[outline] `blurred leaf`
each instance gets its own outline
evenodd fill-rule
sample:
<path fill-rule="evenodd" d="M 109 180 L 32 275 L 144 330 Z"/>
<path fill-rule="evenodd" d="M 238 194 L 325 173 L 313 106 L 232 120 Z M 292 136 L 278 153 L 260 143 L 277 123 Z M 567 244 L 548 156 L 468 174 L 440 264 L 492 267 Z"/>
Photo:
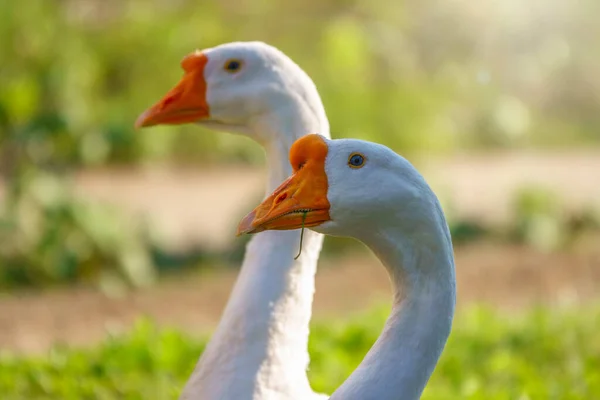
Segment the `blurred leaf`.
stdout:
<path fill-rule="evenodd" d="M 600 320 L 598 306 L 581 309 L 541 308 L 510 315 L 479 307 L 465 309 L 456 317 L 450 338 L 423 395 L 423 400 L 454 399 L 494 400 L 515 399 L 552 399 L 585 400 L 595 398 L 600 391 L 600 342 L 596 341 Z M 0 353 L 0 391 L 5 399 L 41 399 L 50 398 L 73 399 L 134 399 L 157 400 L 177 398 L 205 346 L 206 339 L 193 339 L 173 329 L 159 329 L 149 319 L 140 319 L 129 333 L 109 337 L 100 345 L 92 349 L 80 350 L 59 346 L 44 355 L 19 357 Z M 323 320 L 312 323 L 309 350 L 311 358 L 309 378 L 314 389 L 322 393 L 332 393 L 360 362 L 380 333 L 389 309 L 385 307 L 345 320 Z"/>

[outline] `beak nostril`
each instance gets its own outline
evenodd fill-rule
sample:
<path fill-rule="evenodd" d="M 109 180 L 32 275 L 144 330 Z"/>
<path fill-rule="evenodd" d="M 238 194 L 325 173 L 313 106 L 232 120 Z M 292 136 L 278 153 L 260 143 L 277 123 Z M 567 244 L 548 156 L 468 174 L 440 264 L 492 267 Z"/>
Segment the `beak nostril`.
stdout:
<path fill-rule="evenodd" d="M 277 197 L 277 198 L 275 202 L 276 205 L 280 203 L 286 199 L 287 197 L 287 193 L 284 193 Z"/>
<path fill-rule="evenodd" d="M 174 94 L 165 98 L 161 105 L 161 109 L 163 109 L 167 107 L 179 98 L 181 96 L 178 94 Z"/>

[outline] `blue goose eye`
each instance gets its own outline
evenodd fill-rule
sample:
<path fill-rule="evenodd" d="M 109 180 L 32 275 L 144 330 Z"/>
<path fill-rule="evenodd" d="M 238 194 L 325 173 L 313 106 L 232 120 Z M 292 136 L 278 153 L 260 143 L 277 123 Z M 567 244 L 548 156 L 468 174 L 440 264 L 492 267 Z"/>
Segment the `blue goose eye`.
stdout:
<path fill-rule="evenodd" d="M 348 161 L 348 165 L 352 168 L 356 168 L 354 169 L 360 168 L 364 165 L 365 159 L 365 158 L 362 154 L 358 153 L 354 153 L 349 156 Z"/>
<path fill-rule="evenodd" d="M 225 71 L 226 71 L 230 73 L 234 73 L 238 71 L 242 66 L 242 61 L 237 59 L 232 59 L 225 62 L 224 67 Z"/>

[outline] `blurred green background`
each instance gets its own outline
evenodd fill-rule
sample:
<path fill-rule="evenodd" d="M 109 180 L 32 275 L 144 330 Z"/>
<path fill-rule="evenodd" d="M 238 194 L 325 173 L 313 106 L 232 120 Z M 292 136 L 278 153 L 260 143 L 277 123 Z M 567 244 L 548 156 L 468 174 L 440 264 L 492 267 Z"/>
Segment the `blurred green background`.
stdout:
<path fill-rule="evenodd" d="M 193 165 L 200 168 L 208 163 L 263 163 L 261 149 L 238 137 L 204 132 L 196 126 L 160 127 L 138 132 L 132 127 L 137 115 L 161 96 L 180 78 L 179 59 L 194 49 L 236 40 L 262 40 L 281 48 L 307 71 L 316 83 L 326 106 L 334 137 L 358 137 L 383 143 L 407 155 L 417 152 L 449 154 L 456 151 L 537 148 L 596 147 L 600 142 L 600 75 L 600 53 L 596 49 L 600 35 L 598 1 L 588 0 L 572 5 L 556 0 L 522 3 L 485 1 L 475 6 L 466 1 L 380 2 L 354 1 L 308 2 L 294 5 L 284 2 L 108 1 L 78 0 L 54 2 L 39 0 L 15 1 L 2 0 L 0 18 L 0 84 L 1 170 L 6 186 L 0 234 L 4 271 L 0 283 L 31 283 L 43 276 L 53 279 L 74 278 L 87 265 L 93 271 L 96 264 L 120 264 L 131 278 L 147 265 L 147 238 L 134 227 L 110 228 L 120 217 L 110 210 L 72 198 L 64 176 L 86 167 L 136 166 L 160 163 Z M 125 240 L 118 235 L 127 236 L 127 248 L 118 248 Z M 43 275 L 27 269 L 37 268 L 45 270 Z"/>
<path fill-rule="evenodd" d="M 207 332 L 218 316 L 244 252 L 245 239 L 232 240 L 219 247 L 200 241 L 181 247 L 165 244 L 160 224 L 135 215 L 122 203 L 85 195 L 89 178 L 123 179 L 125 186 L 135 192 L 137 171 L 159 168 L 169 181 L 183 180 L 181 185 L 194 185 L 194 174 L 182 176 L 181 170 L 202 173 L 238 168 L 262 174 L 263 158 L 261 147 L 239 136 L 209 132 L 197 126 L 168 126 L 136 131 L 132 126 L 139 113 L 159 99 L 181 77 L 180 61 L 188 52 L 231 41 L 261 40 L 280 48 L 313 78 L 324 102 L 334 137 L 356 137 L 380 142 L 416 160 L 441 160 L 430 176 L 440 176 L 448 164 L 463 172 L 464 181 L 481 179 L 471 198 L 495 184 L 486 180 L 486 158 L 500 156 L 508 172 L 519 159 L 524 170 L 498 175 L 508 182 L 528 173 L 540 159 L 577 180 L 587 179 L 577 166 L 594 171 L 600 158 L 600 2 L 593 0 L 478 1 L 456 0 L 393 1 L 337 0 L 327 2 L 143 0 L 0 0 L 0 309 L 8 316 L 0 324 L 0 349 L 10 352 L 28 347 L 12 337 L 45 329 L 28 323 L 16 330 L 15 319 L 29 314 L 21 304 L 50 301 L 44 295 L 51 288 L 68 297 L 80 291 L 99 291 L 104 296 L 137 296 L 135 289 L 161 292 L 161 280 L 186 279 L 191 276 L 219 287 L 224 299 L 214 303 L 215 314 L 201 328 Z M 483 375 L 469 375 L 476 364 L 451 351 L 428 398 L 477 398 L 496 399 L 588 398 L 599 390 L 600 349 L 589 332 L 600 328 L 598 307 L 580 314 L 576 309 L 558 317 L 558 326 L 530 323 L 534 318 L 552 319 L 552 304 L 566 293 L 593 303 L 584 293 L 596 292 L 600 278 L 600 256 L 596 251 L 600 223 L 599 198 L 580 195 L 583 206 L 570 210 L 567 199 L 584 186 L 597 186 L 597 180 L 573 186 L 521 184 L 507 195 L 509 215 L 500 225 L 456 211 L 460 205 L 440 191 L 457 248 L 459 283 L 464 279 L 467 304 L 488 300 L 494 308 L 507 306 L 504 297 L 527 298 L 526 306 L 545 302 L 519 325 L 505 327 L 506 315 L 471 311 L 487 322 L 479 324 L 463 314 L 456 346 L 474 356 L 497 351 L 494 365 Z M 140 372 L 142 380 L 171 368 L 177 376 L 166 380 L 160 390 L 177 391 L 200 350 L 192 339 L 157 333 L 147 326 L 118 343 L 108 342 L 84 356 L 96 360 L 94 370 L 81 372 L 79 355 L 67 341 L 66 348 L 39 359 L 0 357 L 0 369 L 11 370 L 19 377 L 0 378 L 0 388 L 14 398 L 135 398 L 136 386 L 110 386 L 102 366 L 114 347 L 127 346 L 133 357 L 161 358 L 139 349 L 162 343 L 183 358 Z M 382 318 L 370 317 L 362 328 L 352 322 L 335 333 L 318 324 L 313 357 L 323 356 L 322 346 L 338 349 L 332 365 L 318 362 L 312 379 L 321 390 L 331 390 L 361 358 L 378 332 Z M 534 347 L 540 361 L 568 367 L 571 375 L 556 383 L 535 374 L 527 359 L 511 363 L 531 343 L 546 343 L 570 328 L 580 341 Z M 349 255 L 366 257 L 353 241 L 327 239 L 323 256 L 333 264 Z M 485 296 L 486 275 L 499 257 L 506 260 L 499 284 L 505 290 L 492 299 Z M 522 368 L 501 382 L 526 387 L 521 391 L 507 391 L 489 383 L 501 369 Z M 485 325 L 493 320 L 511 340 L 499 346 Z M 91 377 L 84 385 L 53 380 L 66 371 Z M 260 191 L 243 195 L 248 207 L 260 198 Z M 459 184 L 448 182 L 448 190 L 465 193 Z M 155 192 L 167 196 L 169 188 L 159 186 Z M 118 184 L 109 198 L 119 200 Z M 522 279 L 532 286 L 514 287 Z M 381 286 L 374 285 L 372 293 L 382 293 Z M 243 212 L 230 217 L 232 225 Z M 144 367 L 133 361 L 132 370 Z M 465 368 L 464 377 L 454 370 Z"/>
<path fill-rule="evenodd" d="M 599 143 L 598 79 L 599 55 L 594 49 L 600 33 L 597 21 L 600 7 L 595 0 L 583 0 L 573 6 L 557 0 L 522 3 L 485 1 L 476 6 L 464 1 L 380 2 L 352 1 L 309 2 L 294 5 L 275 1 L 252 2 L 142 1 L 3 1 L 0 27 L 2 64 L 0 107 L 3 139 L 23 147 L 25 160 L 43 167 L 62 168 L 108 163 L 130 164 L 153 160 L 182 160 L 193 162 L 252 158 L 256 150 L 225 136 L 199 134 L 196 127 L 159 128 L 141 133 L 134 132 L 132 122 L 140 111 L 151 104 L 180 78 L 179 60 L 190 51 L 236 40 L 264 40 L 282 49 L 311 75 L 324 100 L 334 132 L 381 142 L 405 152 L 519 146 L 579 146 Z"/>

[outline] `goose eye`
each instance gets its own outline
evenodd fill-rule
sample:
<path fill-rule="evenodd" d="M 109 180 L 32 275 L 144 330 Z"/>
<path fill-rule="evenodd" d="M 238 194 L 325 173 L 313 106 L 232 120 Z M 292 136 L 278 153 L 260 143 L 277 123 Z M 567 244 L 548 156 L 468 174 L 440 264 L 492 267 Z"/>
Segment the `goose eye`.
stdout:
<path fill-rule="evenodd" d="M 360 168 L 364 165 L 365 159 L 365 158 L 362 154 L 358 153 L 354 153 L 349 156 L 348 161 L 348 165 L 352 168 Z"/>
<path fill-rule="evenodd" d="M 242 65 L 242 60 L 232 59 L 225 62 L 224 67 L 225 71 L 229 72 L 230 73 L 234 73 L 241 69 Z"/>

